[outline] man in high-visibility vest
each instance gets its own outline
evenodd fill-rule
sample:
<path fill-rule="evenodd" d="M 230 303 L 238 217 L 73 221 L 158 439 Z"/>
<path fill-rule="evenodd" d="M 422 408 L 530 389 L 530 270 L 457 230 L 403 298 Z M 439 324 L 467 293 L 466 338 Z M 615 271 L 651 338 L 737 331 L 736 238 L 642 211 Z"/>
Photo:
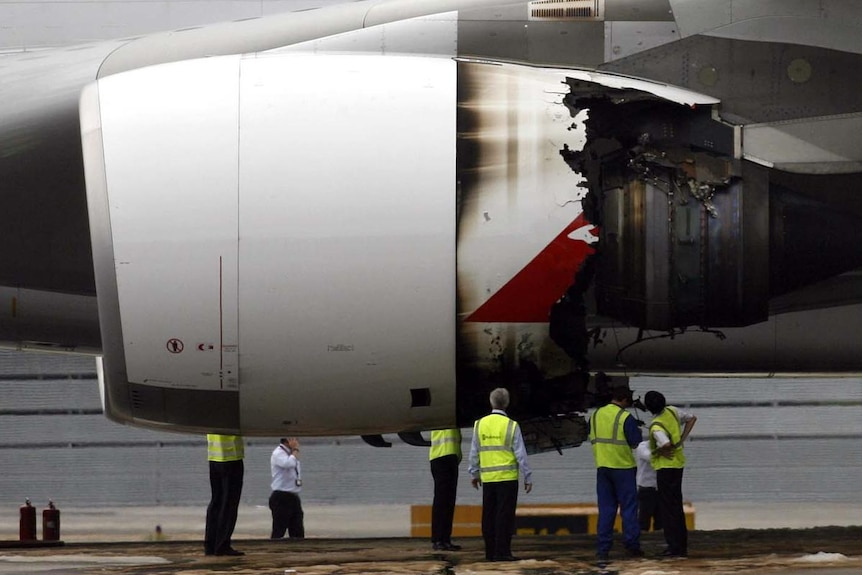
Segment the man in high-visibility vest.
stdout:
<path fill-rule="evenodd" d="M 636 462 L 632 451 L 641 442 L 641 434 L 636 419 L 625 409 L 633 405 L 632 391 L 626 386 L 612 387 L 612 398 L 610 403 L 598 408 L 590 419 L 590 439 L 597 469 L 596 483 L 598 507 L 597 542 L 597 559 L 601 562 L 607 561 L 613 542 L 613 530 L 618 506 L 622 521 L 624 545 L 628 556 L 643 557 L 640 541 L 640 529 L 638 521 L 638 506 L 636 476 Z"/>
<path fill-rule="evenodd" d="M 456 499 L 458 478 L 458 468 L 462 457 L 461 442 L 462 438 L 460 428 L 436 430 L 431 432 L 431 445 L 429 451 L 430 468 L 434 482 L 434 494 L 432 506 L 431 527 L 431 537 L 433 550 L 454 551 L 460 550 L 461 546 L 453 544 L 451 540 Z"/>
<path fill-rule="evenodd" d="M 243 461 L 244 453 L 243 440 L 241 436 L 208 434 L 207 439 L 211 500 L 207 508 L 205 538 L 205 554 L 234 556 L 245 555 L 242 551 L 234 550 L 231 545 L 231 539 L 236 523 L 243 485 L 244 467 Z"/>
<path fill-rule="evenodd" d="M 505 411 L 509 404 L 509 392 L 503 388 L 496 388 L 490 394 L 491 413 L 475 422 L 469 460 L 469 471 L 473 488 L 483 487 L 482 531 L 484 539 L 486 559 L 490 561 L 512 561 L 519 560 L 511 554 L 511 541 L 515 528 L 515 514 L 517 503 L 519 475 L 523 477 L 525 492 L 530 493 L 532 489 L 532 472 L 529 466 L 524 442 L 518 423 L 508 417 Z"/>
<path fill-rule="evenodd" d="M 694 415 L 678 408 L 667 405 L 664 395 L 656 391 L 649 391 L 644 397 L 644 402 L 647 408 L 654 416 L 649 426 L 652 457 L 651 462 L 656 471 L 659 505 L 667 548 L 661 555 L 672 557 L 686 557 L 688 552 L 687 545 L 688 541 L 683 502 L 682 485 L 685 457 L 683 450 L 683 444 L 691 431 L 697 419 Z"/>

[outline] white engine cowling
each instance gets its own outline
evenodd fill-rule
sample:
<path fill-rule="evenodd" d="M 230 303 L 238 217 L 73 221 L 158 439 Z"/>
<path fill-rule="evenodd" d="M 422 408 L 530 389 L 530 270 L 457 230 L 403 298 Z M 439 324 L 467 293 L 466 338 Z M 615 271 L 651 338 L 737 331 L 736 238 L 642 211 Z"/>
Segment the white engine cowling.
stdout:
<path fill-rule="evenodd" d="M 450 59 L 403 57 L 282 55 L 270 57 L 220 57 L 158 66 L 105 78 L 87 88 L 81 103 L 88 195 L 103 337 L 106 412 L 115 419 L 188 430 L 218 428 L 249 433 L 369 433 L 451 426 L 455 417 L 455 163 L 456 63 Z"/>

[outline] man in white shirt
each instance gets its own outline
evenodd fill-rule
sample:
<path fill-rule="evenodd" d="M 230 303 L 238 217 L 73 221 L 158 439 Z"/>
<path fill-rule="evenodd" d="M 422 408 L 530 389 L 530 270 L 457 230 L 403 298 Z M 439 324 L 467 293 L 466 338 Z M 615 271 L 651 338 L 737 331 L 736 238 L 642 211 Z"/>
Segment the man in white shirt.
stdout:
<path fill-rule="evenodd" d="M 642 532 L 662 529 L 658 499 L 657 479 L 655 470 L 652 466 L 650 444 L 647 433 L 645 433 L 646 439 L 639 444 L 635 450 L 635 457 L 637 465 L 636 479 L 638 495 L 638 521 Z"/>
<path fill-rule="evenodd" d="M 272 526 L 271 539 L 278 539 L 283 538 L 286 531 L 291 538 L 304 538 L 304 515 L 299 495 L 302 484 L 299 456 L 300 449 L 298 440 L 294 438 L 281 438 L 280 442 L 271 455 L 272 491 L 269 501 L 269 507 L 272 513 Z"/>

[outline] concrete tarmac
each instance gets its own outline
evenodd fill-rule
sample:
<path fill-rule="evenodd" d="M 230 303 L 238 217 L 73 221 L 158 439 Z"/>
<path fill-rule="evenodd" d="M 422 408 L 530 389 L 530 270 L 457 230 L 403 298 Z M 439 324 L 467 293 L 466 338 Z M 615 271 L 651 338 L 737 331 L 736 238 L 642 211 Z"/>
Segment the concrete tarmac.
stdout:
<path fill-rule="evenodd" d="M 480 537 L 464 538 L 458 541 L 464 548 L 456 552 L 434 552 L 428 541 L 412 538 L 316 539 L 272 541 L 268 540 L 236 540 L 235 547 L 246 554 L 240 557 L 204 556 L 200 541 L 71 543 L 61 547 L 0 550 L 0 574 L 47 573 L 54 575 L 195 575 L 214 574 L 255 575 L 373 575 L 387 573 L 398 575 L 448 574 L 453 575 L 699 575 L 703 574 L 726 575 L 734 573 L 798 575 L 848 575 L 862 572 L 859 543 L 862 539 L 862 527 L 834 527 L 805 530 L 731 530 L 690 532 L 690 558 L 670 560 L 657 557 L 663 546 L 661 535 L 654 533 L 643 535 L 641 543 L 648 556 L 639 560 L 625 557 L 618 540 L 607 565 L 595 562 L 595 537 L 588 535 L 560 536 L 515 536 L 512 549 L 520 559 L 512 562 L 489 562 L 485 560 L 483 543 Z"/>
<path fill-rule="evenodd" d="M 691 532 L 691 557 L 687 560 L 661 561 L 653 557 L 664 547 L 660 533 L 644 534 L 643 545 L 651 559 L 637 560 L 623 558 L 618 541 L 612 563 L 603 569 L 594 561 L 594 537 L 590 535 L 556 536 L 516 536 L 512 550 L 524 560 L 511 563 L 485 563 L 481 537 L 463 538 L 463 551 L 455 553 L 433 552 L 425 539 L 410 538 L 409 505 L 340 506 L 305 507 L 307 540 L 269 541 L 270 515 L 267 508 L 247 506 L 241 508 L 233 546 L 246 552 L 244 557 L 205 557 L 202 552 L 205 508 L 197 507 L 61 509 L 61 536 L 65 545 L 51 548 L 0 548 L 0 574 L 47 573 L 54 575 L 123 574 L 196 575 L 222 573 L 245 575 L 331 575 L 378 573 L 414 574 L 451 573 L 458 575 L 507 574 L 569 574 L 616 573 L 620 575 L 727 573 L 757 573 L 845 575 L 862 573 L 862 505 L 809 504 L 695 504 L 697 529 Z M 0 517 L 0 541 L 18 540 L 17 509 Z M 162 541 L 155 541 L 155 525 L 161 526 Z"/>

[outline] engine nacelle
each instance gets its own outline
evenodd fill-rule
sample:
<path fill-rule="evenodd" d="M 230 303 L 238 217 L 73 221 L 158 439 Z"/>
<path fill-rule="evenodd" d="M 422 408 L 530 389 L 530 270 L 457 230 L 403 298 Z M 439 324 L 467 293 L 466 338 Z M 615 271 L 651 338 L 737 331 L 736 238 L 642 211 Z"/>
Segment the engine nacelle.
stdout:
<path fill-rule="evenodd" d="M 552 447 L 575 445 L 584 437 L 581 415 L 590 402 L 589 369 L 652 369 L 771 371 L 798 360 L 800 343 L 791 329 L 783 340 L 769 314 L 772 297 L 821 277 L 771 264 L 800 228 L 765 211 L 794 215 L 802 204 L 771 198 L 764 172 L 739 168 L 734 137 L 712 150 L 700 131 L 709 115 L 691 109 L 717 101 L 679 88 L 594 71 L 549 69 L 414 56 L 272 54 L 182 61 L 110 76 L 86 88 L 81 100 L 81 121 L 103 353 L 102 378 L 106 413 L 116 420 L 173 430 L 240 432 L 249 435 L 370 435 L 468 425 L 486 410 L 489 389 L 502 385 L 514 392 L 511 413 L 524 424 L 549 423 L 532 434 L 537 444 L 563 419 L 569 430 L 544 442 Z M 644 329 L 683 330 L 689 325 L 735 329 L 732 345 L 642 337 Z M 829 359 L 843 370 L 860 364 L 846 345 L 831 347 Z M 728 179 L 728 186 L 706 200 L 695 191 L 699 184 Z M 584 262 L 601 249 L 606 254 L 589 277 L 582 275 Z M 669 189 L 690 178 L 692 194 L 668 194 Z M 808 310 L 809 299 L 793 299 L 786 310 Z"/>
<path fill-rule="evenodd" d="M 449 426 L 455 423 L 455 133 L 456 63 L 448 59 L 302 55 L 271 57 L 222 57 L 159 66 L 106 78 L 88 88 L 81 100 L 89 204 L 103 339 L 107 414 L 116 419 L 190 430 L 216 428 L 247 433 L 374 433 Z"/>

